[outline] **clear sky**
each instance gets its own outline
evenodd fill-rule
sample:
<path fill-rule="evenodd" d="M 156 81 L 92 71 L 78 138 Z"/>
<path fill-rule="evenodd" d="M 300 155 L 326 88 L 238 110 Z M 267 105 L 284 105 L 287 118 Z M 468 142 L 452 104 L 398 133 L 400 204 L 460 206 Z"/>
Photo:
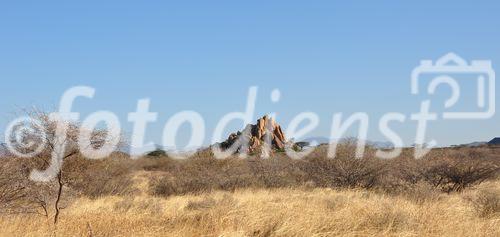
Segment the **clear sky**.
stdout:
<path fill-rule="evenodd" d="M 423 59 L 436 59 L 449 52 L 454 52 L 467 59 L 490 59 L 497 70 L 500 66 L 500 1 L 342 1 L 209 1 L 178 1 L 172 4 L 165 1 L 12 1 L 0 3 L 0 128 L 1 134 L 17 109 L 35 105 L 49 110 L 56 107 L 63 92 L 72 86 L 85 85 L 96 88 L 95 99 L 79 99 L 73 110 L 86 114 L 99 110 L 110 110 L 118 114 L 126 130 L 131 131 L 131 124 L 127 122 L 127 113 L 134 111 L 138 99 L 151 98 L 151 110 L 159 113 L 159 120 L 148 127 L 147 140 L 160 144 L 163 126 L 170 116 L 182 110 L 196 110 L 205 117 L 207 132 L 210 136 L 218 120 L 227 112 L 245 110 L 247 92 L 250 86 L 259 86 L 256 116 L 272 112 L 278 112 L 278 121 L 285 126 L 297 113 L 311 111 L 320 114 L 320 125 L 310 136 L 329 136 L 333 113 L 341 112 L 348 115 L 354 112 L 367 112 L 370 116 L 370 140 L 385 140 L 377 130 L 379 117 L 387 112 L 400 112 L 408 115 L 419 110 L 421 98 L 410 94 L 410 72 Z M 436 138 L 441 145 L 487 140 L 500 135 L 499 115 L 483 121 L 443 121 L 431 123 L 429 137 Z M 409 144 L 414 136 L 416 123 L 408 120 L 402 124 L 393 126 Z M 277 87 L 282 93 L 281 102 L 273 104 L 270 100 L 270 92 Z"/>

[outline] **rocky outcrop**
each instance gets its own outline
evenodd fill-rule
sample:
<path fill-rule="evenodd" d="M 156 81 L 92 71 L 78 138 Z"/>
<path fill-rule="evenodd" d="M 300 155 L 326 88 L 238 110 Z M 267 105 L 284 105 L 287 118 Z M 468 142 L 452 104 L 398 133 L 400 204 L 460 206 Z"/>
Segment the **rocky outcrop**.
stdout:
<path fill-rule="evenodd" d="M 239 143 L 236 151 L 235 149 L 235 153 L 249 153 L 254 152 L 259 149 L 269 144 L 271 146 L 269 150 L 281 150 L 285 149 L 286 142 L 286 138 L 281 127 L 272 117 L 265 116 L 260 119 L 258 119 L 256 125 L 248 124 L 243 131 L 231 134 L 226 141 L 219 144 L 222 149 L 226 150 L 233 146 L 235 143 Z"/>

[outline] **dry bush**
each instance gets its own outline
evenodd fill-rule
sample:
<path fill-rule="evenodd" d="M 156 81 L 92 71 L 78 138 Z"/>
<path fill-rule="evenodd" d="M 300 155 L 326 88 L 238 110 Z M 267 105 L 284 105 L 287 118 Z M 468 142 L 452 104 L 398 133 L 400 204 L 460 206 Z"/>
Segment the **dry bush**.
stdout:
<path fill-rule="evenodd" d="M 498 162 L 487 157 L 480 156 L 476 156 L 466 153 L 460 153 L 453 151 L 446 151 L 436 156 L 431 155 L 430 157 L 425 158 L 420 162 L 421 174 L 424 179 L 435 187 L 441 189 L 446 192 L 459 192 L 468 187 L 479 184 L 487 180 L 494 178 L 500 169 Z"/>
<path fill-rule="evenodd" d="M 321 158 L 310 158 L 302 163 L 302 167 L 306 174 L 306 179 L 313 182 L 320 187 L 330 187 L 353 188 L 371 188 L 375 186 L 380 179 L 382 171 L 382 163 L 375 159 L 367 158 L 360 159 L 345 157 L 340 157 L 333 159 L 325 158 L 319 157 Z"/>
<path fill-rule="evenodd" d="M 14 170 L 10 164 L 6 162 L 2 162 L 0 165 L 0 207 L 2 211 L 8 210 L 19 201 L 24 198 L 25 198 L 27 194 L 25 185 L 21 184 L 19 177 L 16 177 L 16 173 L 12 172 Z"/>
<path fill-rule="evenodd" d="M 257 187 L 262 188 L 270 188 L 293 187 L 299 186 L 300 184 L 304 183 L 306 176 L 305 172 L 301 168 L 298 161 L 285 157 L 274 157 L 267 159 L 262 159 L 258 158 L 250 159 L 247 162 L 250 169 L 250 175 L 254 176 L 255 182 Z"/>
<path fill-rule="evenodd" d="M 489 188 L 491 189 L 484 189 L 480 190 L 474 195 L 465 198 L 472 204 L 474 209 L 477 213 L 479 217 L 484 218 L 490 218 L 495 216 L 500 215 L 500 189 L 495 189 Z"/>
<path fill-rule="evenodd" d="M 173 159 L 166 156 L 154 157 L 147 156 L 137 160 L 141 168 L 142 169 L 146 171 L 160 171 L 171 172 L 171 171 L 175 172 L 179 167 L 179 161 Z"/>
<path fill-rule="evenodd" d="M 382 179 L 385 167 L 384 161 L 374 158 L 374 150 L 370 147 L 366 145 L 364 156 L 360 158 L 356 158 L 356 140 L 350 139 L 346 139 L 337 145 L 335 158 L 327 158 L 328 146 L 320 146 L 310 155 L 305 158 L 301 164 L 302 169 L 306 174 L 306 180 L 313 182 L 319 187 L 352 188 L 372 188 L 379 185 L 379 183 Z"/>
<path fill-rule="evenodd" d="M 224 190 L 233 191 L 238 188 L 242 188 L 252 186 L 255 179 L 246 161 L 238 158 L 232 158 L 220 160 L 209 157 L 195 157 L 187 160 L 177 161 L 176 169 L 168 169 L 168 173 L 163 178 L 157 179 L 151 181 L 151 191 L 153 195 L 168 196 L 175 194 L 200 193 L 215 190 Z"/>
<path fill-rule="evenodd" d="M 151 181 L 151 193 L 155 195 L 168 196 L 177 194 L 200 193 L 215 190 L 233 191 L 239 189 L 251 187 L 256 188 L 279 188 L 313 186 L 323 187 L 362 188 L 372 188 L 378 184 L 383 170 L 383 162 L 373 158 L 356 159 L 344 156 L 334 159 L 311 157 L 301 160 L 295 160 L 287 157 L 282 154 L 278 154 L 268 159 L 253 157 L 244 159 L 235 157 L 221 160 L 211 157 L 207 154 L 203 153 L 187 160 L 172 160 L 165 158 L 150 160 L 145 168 L 149 170 L 161 170 L 166 172 L 163 178 L 158 178 Z M 162 163 L 167 166 L 162 168 Z"/>
<path fill-rule="evenodd" d="M 131 175 L 134 169 L 133 161 L 128 158 L 111 155 L 113 156 L 100 160 L 90 160 L 79 156 L 65 162 L 63 168 L 65 172 L 65 182 L 72 190 L 90 198 L 97 198 L 107 196 L 118 196 L 129 195 L 135 192 Z"/>
<path fill-rule="evenodd" d="M 215 159 L 209 151 L 203 151 L 186 160 L 175 160 L 165 157 L 145 160 L 144 170 L 165 171 L 164 177 L 153 180 L 150 184 L 151 192 L 156 195 L 167 196 L 179 194 L 198 193 L 220 190 L 232 191 L 239 189 L 251 187 L 258 188 L 321 187 L 340 188 L 360 188 L 381 190 L 387 193 L 409 196 L 419 196 L 413 199 L 418 201 L 436 197 L 436 190 L 441 190 L 447 192 L 460 191 L 489 179 L 493 179 L 498 171 L 498 159 L 492 158 L 492 151 L 485 149 L 467 149 L 463 150 L 443 149 L 434 150 L 422 160 L 413 158 L 413 149 L 405 149 L 399 158 L 387 160 L 382 160 L 373 157 L 373 153 L 369 148 L 366 156 L 359 159 L 354 157 L 356 147 L 351 144 L 340 144 L 337 150 L 337 155 L 335 159 L 326 158 L 327 146 L 320 146 L 304 159 L 297 160 L 289 158 L 281 153 L 275 153 L 270 159 L 264 159 L 253 157 L 243 159 L 234 157 L 221 160 Z"/>
<path fill-rule="evenodd" d="M 281 187 L 288 184 L 290 177 L 285 175 L 286 169 L 282 166 L 277 168 L 272 164 L 283 165 L 281 162 L 273 162 L 274 159 L 265 160 L 257 159 L 243 159 L 235 157 L 221 160 L 210 157 L 200 157 L 196 156 L 187 160 L 177 161 L 160 161 L 158 162 L 167 163 L 176 162 L 175 169 L 163 169 L 168 173 L 162 178 L 151 181 L 151 190 L 154 195 L 168 196 L 176 194 L 198 193 L 207 192 L 214 190 L 220 190 L 233 191 L 240 188 L 253 187 Z"/>
<path fill-rule="evenodd" d="M 494 153 L 490 150 L 482 148 L 453 149 L 447 148 L 445 149 L 434 149 L 422 159 L 416 159 L 412 157 L 412 149 L 405 149 L 400 157 L 385 161 L 386 165 L 386 171 L 378 188 L 390 193 L 401 194 L 407 192 L 412 193 L 414 189 L 421 185 L 431 186 L 428 189 L 436 189 L 447 193 L 454 192 L 459 192 L 488 180 L 494 180 L 499 170 L 500 160 L 495 158 Z"/>
<path fill-rule="evenodd" d="M 379 180 L 383 167 L 379 160 L 371 158 L 365 158 L 361 159 L 345 157 L 340 157 L 337 159 L 335 159 L 336 174 L 334 178 L 334 182 L 336 186 L 351 188 L 361 187 L 362 188 L 372 188 L 376 185 Z"/>
<path fill-rule="evenodd" d="M 13 158 L 8 159 L 2 159 L 0 162 L 0 213 L 9 214 L 39 214 L 48 217 L 49 213 L 49 203 L 54 199 L 51 195 L 55 188 L 54 183 L 36 183 L 28 179 L 29 171 L 25 159 Z"/>

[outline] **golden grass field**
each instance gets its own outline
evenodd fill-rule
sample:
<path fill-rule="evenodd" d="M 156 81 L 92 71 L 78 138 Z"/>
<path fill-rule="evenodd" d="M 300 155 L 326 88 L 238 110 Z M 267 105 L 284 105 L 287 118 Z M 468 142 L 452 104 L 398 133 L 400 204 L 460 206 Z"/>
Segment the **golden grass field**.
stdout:
<path fill-rule="evenodd" d="M 65 185 L 60 197 L 56 195 L 59 182 L 35 183 L 27 179 L 30 168 L 41 167 L 35 161 L 15 158 L 0 161 L 0 236 L 232 236 L 454 236 L 500 236 L 500 158 L 497 147 L 435 149 L 422 159 L 412 159 L 408 149 L 399 157 L 388 161 L 368 156 L 358 159 L 352 158 L 350 146 L 345 145 L 336 159 L 326 159 L 321 146 L 309 157 L 299 160 L 287 158 L 280 153 L 269 159 L 247 158 L 214 159 L 209 152 L 201 152 L 186 160 L 177 160 L 164 156 L 147 156 L 135 160 L 120 154 L 96 162 L 77 156 L 65 161 L 60 181 Z"/>
<path fill-rule="evenodd" d="M 174 196 L 166 198 L 152 197 L 145 192 L 128 197 L 111 196 L 95 199 L 79 198 L 63 210 L 58 227 L 54 227 L 51 219 L 34 215 L 3 216 L 0 220 L 0 236 L 7 236 L 500 236 L 500 217 L 497 212 L 490 216 L 482 216 L 469 200 L 477 195 L 481 190 L 500 191 L 500 181 L 486 183 L 461 193 L 426 195 L 422 198 L 407 196 L 391 196 L 373 191 L 359 190 L 336 190 L 321 188 L 267 189 L 247 189 L 230 192 L 217 191 L 199 195 Z"/>

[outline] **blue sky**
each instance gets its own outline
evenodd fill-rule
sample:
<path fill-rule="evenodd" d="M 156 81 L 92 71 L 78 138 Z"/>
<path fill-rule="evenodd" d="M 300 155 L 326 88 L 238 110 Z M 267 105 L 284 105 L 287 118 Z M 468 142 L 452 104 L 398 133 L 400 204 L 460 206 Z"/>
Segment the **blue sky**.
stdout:
<path fill-rule="evenodd" d="M 295 115 L 304 111 L 316 112 L 320 117 L 320 125 L 310 136 L 329 136 L 332 116 L 339 111 L 347 115 L 356 112 L 367 112 L 370 116 L 370 140 L 385 140 L 377 130 L 379 117 L 387 112 L 413 113 L 418 111 L 421 98 L 410 94 L 410 72 L 423 59 L 436 59 L 449 52 L 454 52 L 467 59 L 491 59 L 495 69 L 500 61 L 500 3 L 496 1 L 347 1 L 343 3 L 331 1 L 181 1 L 174 3 L 163 1 L 89 1 L 76 2 L 62 1 L 15 1 L 0 3 L 0 79 L 1 83 L 0 118 L 0 132 L 4 130 L 16 110 L 34 105 L 49 110 L 55 108 L 63 92 L 72 86 L 85 85 L 96 88 L 95 99 L 79 99 L 73 109 L 85 115 L 98 110 L 110 110 L 118 114 L 126 131 L 132 130 L 126 114 L 135 110 L 138 99 L 151 98 L 151 110 L 159 113 L 159 121 L 148 126 L 147 139 L 160 144 L 163 126 L 170 116 L 182 110 L 195 110 L 204 116 L 208 135 L 212 132 L 218 120 L 227 112 L 244 110 L 247 91 L 250 86 L 259 86 L 256 116 L 277 111 L 279 122 L 286 126 Z M 483 121 L 439 121 L 430 124 L 429 137 L 436 138 L 441 145 L 487 140 L 500 134 L 499 115 Z M 408 120 L 402 124 L 392 126 L 410 145 L 415 133 L 416 122 Z M 269 95 L 276 88 L 281 89 L 282 99 L 278 104 L 271 103 Z M 242 126 L 234 123 L 227 132 Z M 180 144 L 189 130 L 183 129 Z"/>

